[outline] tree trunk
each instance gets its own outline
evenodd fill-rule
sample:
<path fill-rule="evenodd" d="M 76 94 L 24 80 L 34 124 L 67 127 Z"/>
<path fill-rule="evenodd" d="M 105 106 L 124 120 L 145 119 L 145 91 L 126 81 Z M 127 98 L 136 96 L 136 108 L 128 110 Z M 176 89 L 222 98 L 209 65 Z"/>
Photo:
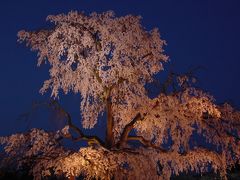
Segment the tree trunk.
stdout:
<path fill-rule="evenodd" d="M 71 175 L 68 179 L 71 180 L 75 180 L 75 177 Z"/>
<path fill-rule="evenodd" d="M 106 101 L 107 105 L 106 103 L 107 113 L 107 122 L 106 137 L 106 147 L 110 149 L 113 145 L 114 142 L 112 141 L 114 140 L 113 135 L 113 123 L 112 108 L 112 104 L 110 96 L 110 91 L 109 93 Z"/>

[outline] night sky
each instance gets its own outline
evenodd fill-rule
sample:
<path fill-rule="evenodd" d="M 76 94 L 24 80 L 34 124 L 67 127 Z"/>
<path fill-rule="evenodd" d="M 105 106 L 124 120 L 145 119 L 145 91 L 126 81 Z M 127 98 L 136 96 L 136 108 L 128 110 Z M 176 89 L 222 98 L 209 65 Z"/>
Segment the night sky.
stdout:
<path fill-rule="evenodd" d="M 21 114 L 29 111 L 33 101 L 43 101 L 49 99 L 50 95 L 49 92 L 43 96 L 38 93 L 44 80 L 48 78 L 48 64 L 37 69 L 36 62 L 36 53 L 31 52 L 24 44 L 17 43 L 17 32 L 22 29 L 29 30 L 35 30 L 43 28 L 47 26 L 45 19 L 50 14 L 66 13 L 72 10 L 83 11 L 87 13 L 111 10 L 115 11 L 117 17 L 129 14 L 140 15 L 143 17 L 143 25 L 149 30 L 155 27 L 159 28 L 163 39 L 167 41 L 166 53 L 170 58 L 173 69 L 178 72 L 185 72 L 190 68 L 200 66 L 205 67 L 198 74 L 199 81 L 198 86 L 211 93 L 216 99 L 219 104 L 225 101 L 230 101 L 238 107 L 240 107 L 240 73 L 239 69 L 240 63 L 240 1 L 238 0 L 174 0 L 131 0 L 107 1 L 77 0 L 73 1 L 53 0 L 30 1 L 20 0 L 6 0 L 0 2 L 0 20 L 1 24 L 0 33 L 0 50 L 1 54 L 0 59 L 0 80 L 1 84 L 0 93 L 0 135 L 4 135 L 27 129 L 33 127 L 40 127 L 50 129 L 56 128 L 57 124 L 54 120 L 49 120 L 49 115 L 46 109 L 42 109 L 31 114 L 31 117 L 27 119 L 21 118 Z M 80 95 L 71 95 L 62 96 L 60 101 L 65 109 L 71 113 L 75 120 L 80 120 L 80 114 L 79 108 L 80 100 Z M 97 127 L 99 133 L 104 122 Z"/>

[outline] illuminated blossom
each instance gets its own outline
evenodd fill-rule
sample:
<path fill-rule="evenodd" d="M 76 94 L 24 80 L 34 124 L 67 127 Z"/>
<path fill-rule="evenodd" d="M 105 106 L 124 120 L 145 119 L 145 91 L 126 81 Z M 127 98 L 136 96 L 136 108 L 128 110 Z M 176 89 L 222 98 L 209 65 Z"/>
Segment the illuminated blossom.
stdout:
<path fill-rule="evenodd" d="M 68 125 L 56 133 L 35 129 L 23 134 L 15 134 L 8 137 L 0 137 L 0 143 L 4 145 L 5 155 L 1 162 L 2 166 L 10 165 L 14 160 L 16 168 L 29 167 L 35 179 L 40 179 L 44 177 L 53 175 L 71 177 L 83 175 L 87 179 L 112 179 L 127 179 L 169 179 L 173 174 L 178 175 L 183 172 L 196 172 L 201 174 L 209 171 L 210 166 L 215 173 L 219 173 L 222 178 L 226 178 L 226 171 L 239 163 L 240 153 L 240 113 L 228 104 L 221 106 L 214 103 L 214 99 L 208 94 L 198 89 L 183 85 L 190 78 L 186 76 L 178 76 L 179 89 L 175 92 L 163 93 L 152 99 L 148 97 L 145 85 L 154 81 L 154 76 L 163 69 L 162 63 L 167 62 L 168 58 L 163 52 L 164 41 L 160 38 L 158 29 L 147 31 L 141 24 L 141 17 L 130 15 L 116 18 L 113 12 L 109 11 L 101 14 L 93 13 L 88 16 L 82 13 L 74 12 L 48 16 L 47 20 L 54 23 L 54 28 L 35 31 L 19 31 L 18 36 L 20 42 L 25 42 L 34 51 L 38 51 L 38 66 L 47 61 L 50 65 L 49 73 L 50 78 L 44 82 L 40 92 L 44 94 L 49 88 L 53 97 L 58 99 L 61 89 L 66 95 L 70 92 L 81 94 L 81 102 L 80 109 L 82 117 L 82 124 L 84 128 L 93 128 L 103 113 L 107 112 L 106 138 L 104 142 L 96 136 L 88 136 L 72 123 L 71 116 L 54 100 L 49 106 L 64 116 Z M 62 138 L 67 138 L 77 142 L 82 140 L 87 141 L 89 146 L 80 148 L 78 152 L 65 149 L 62 145 Z M 197 135 L 202 136 L 206 142 L 215 146 L 217 150 L 212 150 L 206 147 L 201 147 L 193 137 Z M 140 145 L 133 145 L 132 141 L 137 141 Z M 75 131 L 77 137 L 72 135 L 70 131 Z"/>

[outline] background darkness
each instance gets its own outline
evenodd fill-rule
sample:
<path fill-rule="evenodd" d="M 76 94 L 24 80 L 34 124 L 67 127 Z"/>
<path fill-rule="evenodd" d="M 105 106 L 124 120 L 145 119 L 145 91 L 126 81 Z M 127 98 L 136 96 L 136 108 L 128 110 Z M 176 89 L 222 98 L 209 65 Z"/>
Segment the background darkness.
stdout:
<path fill-rule="evenodd" d="M 45 19 L 50 14 L 66 13 L 71 10 L 85 11 L 87 14 L 94 11 L 99 12 L 110 10 L 114 10 L 117 16 L 129 14 L 140 15 L 143 17 L 143 25 L 149 30 L 155 27 L 159 28 L 163 39 L 169 44 L 165 47 L 166 53 L 170 57 L 171 63 L 175 71 L 180 72 L 186 72 L 190 67 L 203 66 L 206 68 L 198 73 L 200 87 L 209 92 L 215 97 L 218 103 L 225 101 L 230 101 L 240 108 L 240 86 L 239 82 L 240 74 L 239 68 L 240 62 L 240 52 L 239 48 L 240 38 L 240 0 L 180 0 L 120 0 L 116 1 L 110 0 L 90 0 L 64 0 L 46 0 L 36 1 L 30 0 L 26 1 L 22 0 L 1 0 L 0 5 L 0 88 L 0 136 L 10 134 L 27 129 L 31 127 L 40 127 L 49 129 L 53 129 L 60 124 L 54 120 L 49 120 L 49 115 L 47 109 L 42 109 L 32 114 L 30 120 L 26 121 L 19 115 L 30 110 L 33 101 L 46 100 L 50 97 L 49 92 L 42 97 L 38 92 L 44 80 L 48 78 L 48 64 L 37 69 L 36 62 L 36 53 L 32 52 L 22 44 L 17 44 L 17 32 L 22 29 L 31 30 L 35 30 L 43 28 L 47 25 Z M 80 99 L 80 95 L 70 95 L 60 97 L 64 108 L 70 112 L 75 120 L 79 123 L 80 115 L 79 109 Z M 98 124 L 96 131 L 98 133 L 103 131 L 104 122 L 103 121 Z"/>

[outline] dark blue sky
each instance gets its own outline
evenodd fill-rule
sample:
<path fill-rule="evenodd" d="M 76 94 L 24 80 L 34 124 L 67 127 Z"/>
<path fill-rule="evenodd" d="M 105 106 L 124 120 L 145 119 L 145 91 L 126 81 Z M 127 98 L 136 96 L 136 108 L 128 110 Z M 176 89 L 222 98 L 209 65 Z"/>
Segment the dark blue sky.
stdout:
<path fill-rule="evenodd" d="M 239 69 L 240 63 L 240 0 L 234 0 L 171 0 L 129 0 L 107 1 L 101 0 L 97 1 L 83 0 L 52 0 L 30 1 L 20 0 L 8 0 L 4 1 L 0 1 L 0 20 L 1 24 L 0 33 L 0 50 L 1 54 L 0 67 L 0 80 L 1 84 L 0 93 L 0 118 L 1 122 L 0 131 L 0 135 L 3 135 L 15 132 L 27 127 L 27 122 L 18 119 L 19 115 L 29 110 L 33 101 L 47 99 L 49 94 L 41 96 L 38 92 L 44 80 L 48 78 L 48 66 L 36 68 L 36 55 L 23 45 L 17 43 L 16 33 L 21 29 L 34 30 L 46 27 L 45 17 L 50 14 L 66 13 L 71 10 L 85 11 L 87 13 L 94 11 L 101 12 L 109 10 L 114 10 L 117 16 L 129 14 L 141 15 L 143 18 L 143 24 L 148 29 L 155 27 L 159 28 L 163 39 L 169 44 L 165 47 L 166 53 L 170 58 L 175 70 L 184 72 L 190 67 L 203 66 L 206 68 L 199 73 L 200 82 L 199 85 L 204 89 L 208 91 L 220 102 L 227 100 L 232 101 L 236 106 L 240 107 L 240 73 Z M 63 106 L 76 118 L 80 118 L 79 109 L 79 95 L 73 96 L 71 95 L 62 97 Z M 31 122 L 31 127 L 47 127 L 49 123 L 45 115 L 38 112 L 35 114 L 36 120 Z"/>

